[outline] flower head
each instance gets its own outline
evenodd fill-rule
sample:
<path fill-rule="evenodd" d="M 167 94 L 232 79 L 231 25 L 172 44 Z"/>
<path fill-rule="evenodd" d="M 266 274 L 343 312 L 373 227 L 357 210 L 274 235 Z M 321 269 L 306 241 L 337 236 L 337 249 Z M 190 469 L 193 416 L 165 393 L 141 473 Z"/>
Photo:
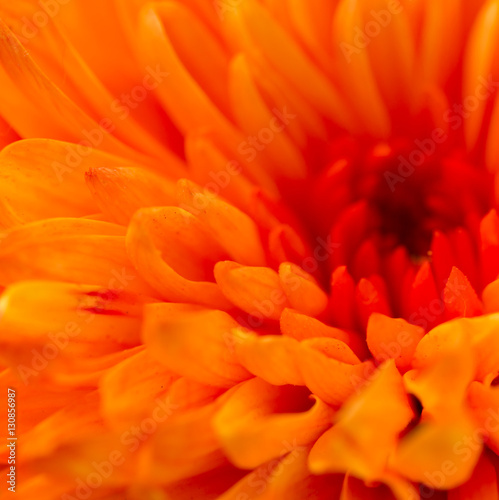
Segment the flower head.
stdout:
<path fill-rule="evenodd" d="M 37 2 L 0 2 L 0 61 L 2 149 L 0 156 L 0 334 L 2 381 L 17 409 L 1 427 L 10 446 L 1 456 L 9 482 L 22 499 L 174 499 L 266 500 L 286 498 L 389 499 L 399 500 L 497 498 L 499 459 L 499 223 L 495 174 L 499 166 L 499 79 L 496 50 L 499 33 L 499 1 L 374 1 L 239 0 L 146 2 L 118 0 L 114 2 L 48 0 Z"/>

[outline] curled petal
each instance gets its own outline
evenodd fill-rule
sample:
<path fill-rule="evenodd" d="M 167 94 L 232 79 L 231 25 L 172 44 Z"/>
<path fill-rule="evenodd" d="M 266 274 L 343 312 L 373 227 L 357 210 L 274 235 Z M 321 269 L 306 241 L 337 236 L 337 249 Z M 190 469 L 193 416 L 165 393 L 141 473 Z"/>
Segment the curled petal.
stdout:
<path fill-rule="evenodd" d="M 204 190 L 187 180 L 181 180 L 178 184 L 178 196 L 179 206 L 196 217 L 204 227 L 207 232 L 223 247 L 231 258 L 244 265 L 260 266 L 266 263 L 264 250 L 260 239 L 258 227 L 250 217 L 230 204 Z"/>
<path fill-rule="evenodd" d="M 228 302 L 219 290 L 217 285 L 209 280 L 212 278 L 213 259 L 224 255 L 218 245 L 204 230 L 202 224 L 191 214 L 179 208 L 167 207 L 159 208 L 140 209 L 133 217 L 128 229 L 126 243 L 128 254 L 135 267 L 149 284 L 157 291 L 164 300 L 199 303 L 224 309 L 229 306 Z"/>
<path fill-rule="evenodd" d="M 292 399 L 294 393 L 289 389 L 273 386 L 260 379 L 256 378 L 241 384 L 225 403 L 214 419 L 214 425 L 225 451 L 233 463 L 240 468 L 253 469 L 273 459 L 279 459 L 291 451 L 298 451 L 313 442 L 330 426 L 334 411 L 317 398 L 312 408 L 307 411 L 294 413 L 279 408 L 279 401 L 287 392 Z M 280 414 L 275 414 L 276 410 L 280 410 Z"/>

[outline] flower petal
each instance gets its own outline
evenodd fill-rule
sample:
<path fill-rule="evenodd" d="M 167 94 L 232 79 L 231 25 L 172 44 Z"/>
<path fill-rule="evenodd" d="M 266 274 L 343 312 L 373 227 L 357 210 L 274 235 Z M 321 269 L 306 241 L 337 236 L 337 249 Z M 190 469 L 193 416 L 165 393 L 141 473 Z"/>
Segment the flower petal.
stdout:
<path fill-rule="evenodd" d="M 255 267 L 243 266 L 234 262 L 226 261 L 216 263 L 214 272 L 216 281 L 225 297 L 238 307 L 249 314 L 260 319 L 269 319 L 278 320 L 284 308 L 289 306 L 289 302 L 282 288 L 278 273 L 268 267 Z"/>
<path fill-rule="evenodd" d="M 127 225 L 135 212 L 142 207 L 176 205 L 176 187 L 174 183 L 158 175 L 141 168 L 117 166 L 113 168 L 107 166 L 90 168 L 85 175 L 88 187 L 101 211 L 112 221 L 123 225 Z"/>
<path fill-rule="evenodd" d="M 485 452 L 480 458 L 472 475 L 469 481 L 455 489 L 448 492 L 448 500 L 499 500 L 499 484 L 497 479 L 496 470 Z"/>
<path fill-rule="evenodd" d="M 239 330 L 234 331 L 234 346 L 236 357 L 244 367 L 264 380 L 274 385 L 305 385 L 322 400 L 331 405 L 340 405 L 349 396 L 353 393 L 357 386 L 362 384 L 368 376 L 373 365 L 369 362 L 351 365 L 333 358 L 337 355 L 338 340 L 329 339 L 334 346 L 327 350 L 322 346 L 314 346 L 313 340 L 298 342 L 290 337 L 270 335 L 262 337 Z M 347 350 L 342 354 L 347 356 L 350 362 L 356 361 Z M 329 358 L 324 350 L 334 357 Z"/>
<path fill-rule="evenodd" d="M 9 205 L 15 214 L 16 219 L 20 224 L 57 216 L 76 217 L 88 215 L 97 211 L 96 205 L 93 201 L 90 194 L 85 188 L 83 174 L 86 165 L 95 161 L 117 161 L 111 156 L 95 150 L 90 156 L 83 157 L 75 153 L 75 146 L 47 139 L 30 139 L 16 142 L 3 149 L 0 155 L 0 198 L 3 204 Z M 0 224 L 5 227 L 13 225 L 9 220 L 0 220 Z"/>
<path fill-rule="evenodd" d="M 312 449 L 309 459 L 309 465 L 313 473 L 320 474 L 327 472 L 350 472 L 356 476 L 368 480 L 381 479 L 386 470 L 389 455 L 396 447 L 399 435 L 406 427 L 414 416 L 400 376 L 393 361 L 388 361 L 360 392 L 347 401 L 335 418 L 336 424 L 318 440 Z"/>
<path fill-rule="evenodd" d="M 328 296 L 319 286 L 314 278 L 309 274 L 304 271 L 297 265 L 287 262 L 282 264 L 279 268 L 279 275 L 282 286 L 292 308 L 309 316 L 317 316 L 326 309 L 328 302 Z"/>
<path fill-rule="evenodd" d="M 127 232 L 126 245 L 131 261 L 144 279 L 157 291 L 164 300 L 180 302 L 192 302 L 224 309 L 231 307 L 216 284 L 211 281 L 214 262 L 226 256 L 218 245 L 205 231 L 204 227 L 196 217 L 181 209 L 173 207 L 164 208 L 144 208 L 136 212 L 131 221 Z"/>
<path fill-rule="evenodd" d="M 215 429 L 230 460 L 239 468 L 253 469 L 273 459 L 278 459 L 291 451 L 299 449 L 311 443 L 329 427 L 332 421 L 333 410 L 317 398 L 312 408 L 303 412 L 287 412 L 285 407 L 280 409 L 279 401 L 288 395 L 289 399 L 296 398 L 296 389 L 272 386 L 260 379 L 256 378 L 241 384 L 231 395 L 214 418 Z"/>
<path fill-rule="evenodd" d="M 300 341 L 315 338 L 326 338 L 335 339 L 344 343 L 360 358 L 363 359 L 367 356 L 368 352 L 364 341 L 359 334 L 326 325 L 318 320 L 290 309 L 285 309 L 282 314 L 280 320 L 281 331 L 283 335 L 288 336 Z"/>
<path fill-rule="evenodd" d="M 128 357 L 140 343 L 141 308 L 143 301 L 133 294 L 92 286 L 40 281 L 28 282 L 15 283 L 7 288 L 0 301 L 0 340 L 3 360 L 11 366 L 25 384 L 48 378 L 59 383 L 77 386 L 85 384 L 90 387 L 98 380 L 103 371 L 117 362 Z"/>
<path fill-rule="evenodd" d="M 27 279 L 44 279 L 92 284 L 111 289 L 125 289 L 130 292 L 154 296 L 154 291 L 140 278 L 132 267 L 125 252 L 124 228 L 113 224 L 83 219 L 45 219 L 5 231 L 0 249 L 0 283 L 4 285 Z"/>
<path fill-rule="evenodd" d="M 411 324 L 402 319 L 394 319 L 375 312 L 369 319 L 367 327 L 367 341 L 370 351 L 379 363 L 388 359 L 394 359 L 396 365 L 401 371 L 405 371 L 410 368 L 413 356 L 417 346 L 425 334 L 424 330 L 420 327 Z"/>
<path fill-rule="evenodd" d="M 251 378 L 251 374 L 239 364 L 233 353 L 231 330 L 239 325 L 227 314 L 221 311 L 204 309 L 194 306 L 184 306 L 176 304 L 154 304 L 146 307 L 143 331 L 144 341 L 156 360 L 172 372 L 202 383 L 219 387 L 230 387 L 243 380 Z"/>
<path fill-rule="evenodd" d="M 266 263 L 265 253 L 260 239 L 258 227 L 250 217 L 228 203 L 204 190 L 187 180 L 181 180 L 178 184 L 178 199 L 180 207 L 195 216 L 216 241 L 225 249 L 231 258 L 244 265 L 260 266 Z"/>

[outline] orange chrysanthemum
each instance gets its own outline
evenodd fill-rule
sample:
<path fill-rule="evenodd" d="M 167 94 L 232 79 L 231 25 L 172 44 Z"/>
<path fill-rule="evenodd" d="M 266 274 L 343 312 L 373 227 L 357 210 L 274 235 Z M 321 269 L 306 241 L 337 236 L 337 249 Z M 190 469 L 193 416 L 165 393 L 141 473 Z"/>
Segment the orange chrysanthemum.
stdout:
<path fill-rule="evenodd" d="M 175 0 L 152 2 L 137 0 L 1 0 L 0 5 L 0 125 L 2 129 L 0 161 L 0 328 L 2 404 L 2 499 L 16 492 L 19 500 L 209 500 L 337 499 L 342 500 L 499 500 L 499 222 L 495 174 L 499 169 L 499 0 Z"/>

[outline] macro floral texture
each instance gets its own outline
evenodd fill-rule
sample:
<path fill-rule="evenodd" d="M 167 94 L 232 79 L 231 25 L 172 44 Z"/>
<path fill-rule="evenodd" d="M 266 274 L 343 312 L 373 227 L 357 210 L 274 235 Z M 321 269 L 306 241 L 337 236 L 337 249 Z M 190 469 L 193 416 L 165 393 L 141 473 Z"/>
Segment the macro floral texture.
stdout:
<path fill-rule="evenodd" d="M 147 2 L 140 0 L 0 0 L 0 386 L 11 411 L 1 410 L 2 499 L 15 493 L 20 500 L 212 500 L 334 499 L 343 500 L 499 500 L 499 218 L 497 213 L 499 146 L 499 0 L 178 0 Z"/>

